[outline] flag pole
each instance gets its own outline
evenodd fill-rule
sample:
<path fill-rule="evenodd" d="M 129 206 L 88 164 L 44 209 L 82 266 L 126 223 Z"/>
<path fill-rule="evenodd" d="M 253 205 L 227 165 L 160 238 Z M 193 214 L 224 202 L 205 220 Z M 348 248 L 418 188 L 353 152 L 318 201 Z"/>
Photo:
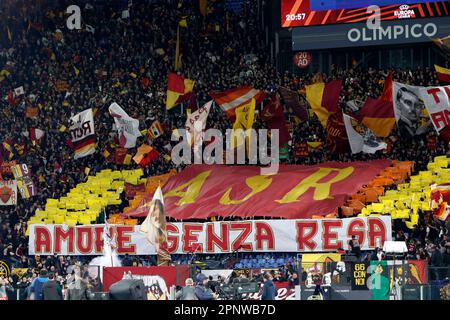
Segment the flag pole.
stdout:
<path fill-rule="evenodd" d="M 113 263 L 112 248 L 111 244 L 109 243 L 111 254 L 110 255 L 111 263 L 111 267 L 115 266 L 114 265 Z M 107 225 L 106 212 L 104 207 L 103 209 L 104 217 L 104 222 L 106 228 Z M 105 242 L 104 245 L 105 247 Z"/>

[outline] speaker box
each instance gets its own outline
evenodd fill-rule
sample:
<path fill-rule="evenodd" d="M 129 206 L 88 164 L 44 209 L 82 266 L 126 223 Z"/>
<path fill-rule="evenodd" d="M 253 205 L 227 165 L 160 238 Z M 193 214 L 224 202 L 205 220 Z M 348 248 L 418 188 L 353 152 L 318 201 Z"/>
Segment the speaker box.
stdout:
<path fill-rule="evenodd" d="M 116 283 L 111 286 L 109 292 L 110 300 L 147 300 L 147 290 L 143 281 L 135 279 L 123 279 Z"/>

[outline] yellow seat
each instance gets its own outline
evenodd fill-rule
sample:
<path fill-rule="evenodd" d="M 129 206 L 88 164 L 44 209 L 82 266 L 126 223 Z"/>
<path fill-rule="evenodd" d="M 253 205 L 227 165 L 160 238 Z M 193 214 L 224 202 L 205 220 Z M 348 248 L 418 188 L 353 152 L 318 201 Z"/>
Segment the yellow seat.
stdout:
<path fill-rule="evenodd" d="M 397 210 L 396 217 L 396 219 L 409 219 L 410 214 L 410 210 L 408 209 L 404 209 L 400 210 Z"/>
<path fill-rule="evenodd" d="M 73 219 L 67 219 L 66 217 L 65 223 L 66 225 L 71 226 L 76 226 L 77 222 L 77 220 Z"/>
<path fill-rule="evenodd" d="M 65 216 L 61 215 L 58 215 L 54 217 L 54 223 L 57 224 L 63 224 L 65 219 Z"/>
<path fill-rule="evenodd" d="M 79 221 L 80 224 L 85 225 L 91 224 L 91 221 L 89 216 L 80 216 L 78 221 Z"/>

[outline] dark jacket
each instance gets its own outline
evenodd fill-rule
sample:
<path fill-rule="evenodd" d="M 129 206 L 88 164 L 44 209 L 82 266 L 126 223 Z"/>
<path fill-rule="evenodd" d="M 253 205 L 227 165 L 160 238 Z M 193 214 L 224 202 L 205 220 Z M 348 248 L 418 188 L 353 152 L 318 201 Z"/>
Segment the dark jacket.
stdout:
<path fill-rule="evenodd" d="M 431 259 L 431 266 L 436 267 L 441 267 L 443 263 L 443 258 L 441 252 L 439 250 L 435 250 L 432 254 Z"/>
<path fill-rule="evenodd" d="M 34 300 L 43 300 L 43 293 L 42 289 L 44 284 L 49 281 L 48 277 L 43 277 L 39 276 L 39 277 L 34 279 L 31 286 L 31 292 L 35 293 L 34 294 Z"/>
<path fill-rule="evenodd" d="M 196 295 L 196 288 L 195 288 L 192 286 L 186 286 L 176 293 L 176 299 L 179 300 L 198 300 L 197 296 Z"/>
<path fill-rule="evenodd" d="M 212 290 L 205 287 L 204 285 L 198 284 L 195 288 L 195 295 L 197 296 L 198 300 L 213 300 L 213 294 Z"/>
<path fill-rule="evenodd" d="M 275 285 L 272 280 L 267 280 L 264 284 L 262 293 L 261 298 L 261 300 L 275 300 L 275 298 L 277 295 L 277 289 Z"/>
<path fill-rule="evenodd" d="M 42 290 L 43 296 L 43 300 L 63 300 L 62 291 L 62 289 L 59 283 L 58 283 L 54 280 L 50 280 L 43 284 Z"/>

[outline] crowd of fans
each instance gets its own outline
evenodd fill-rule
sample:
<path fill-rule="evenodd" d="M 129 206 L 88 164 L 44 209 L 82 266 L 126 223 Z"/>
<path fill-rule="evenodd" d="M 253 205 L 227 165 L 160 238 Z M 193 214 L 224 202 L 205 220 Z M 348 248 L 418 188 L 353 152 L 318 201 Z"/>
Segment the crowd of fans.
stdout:
<path fill-rule="evenodd" d="M 246 1 L 242 12 L 233 12 L 219 6 L 215 9 L 219 13 L 204 16 L 192 5 L 179 5 L 178 1 L 147 1 L 134 3 L 129 9 L 130 17 L 121 18 L 122 6 L 99 2 L 92 6 L 85 6 L 89 1 L 80 1 L 82 10 L 82 30 L 69 30 L 66 26 L 65 8 L 73 1 L 4 1 L 2 6 L 0 60 L 0 70 L 7 69 L 10 74 L 0 81 L 0 142 L 11 141 L 18 146 L 12 159 L 7 158 L 8 153 L 3 150 L 4 161 L 16 160 L 29 166 L 38 193 L 30 199 L 19 199 L 17 206 L 0 206 L 0 258 L 14 268 L 29 268 L 24 277 L 12 276 L 1 281 L 16 288 L 28 288 L 44 268 L 61 284 L 65 283 L 71 267 L 88 263 L 91 258 L 66 256 L 30 257 L 27 251 L 27 219 L 44 206 L 47 198 L 60 198 L 85 178 L 85 168 L 89 167 L 93 173 L 105 168 L 117 169 L 138 167 L 134 164 L 125 166 L 107 161 L 101 152 L 117 140 L 112 128 L 113 120 L 106 109 L 113 101 L 122 106 L 131 117 L 139 119 L 140 128 L 147 128 L 158 118 L 166 132 L 156 140 L 140 138 L 137 144 L 150 143 L 159 151 L 170 141 L 171 129 L 184 127 L 187 116 L 178 109 L 167 112 L 165 106 L 167 72 L 173 71 L 177 30 L 181 17 L 186 17 L 187 28 L 180 28 L 182 63 L 180 74 L 195 81 L 196 104 L 201 105 L 210 100 L 208 92 L 215 90 L 220 91 L 244 84 L 266 91 L 270 97 L 281 85 L 296 92 L 312 81 L 314 74 L 295 75 L 289 72 L 281 73 L 270 63 L 267 45 L 252 1 Z M 393 129 L 388 152 L 378 152 L 373 155 L 344 153 L 334 154 L 325 147 L 311 151 L 308 157 L 297 158 L 293 149 L 296 142 L 315 141 L 326 142 L 326 132 L 315 116 L 294 125 L 291 114 L 285 114 L 292 124 L 293 136 L 288 163 L 313 164 L 328 161 L 347 161 L 386 158 L 415 161 L 415 170 L 420 171 L 437 155 L 447 154 L 448 145 L 430 132 L 411 141 L 402 141 Z M 420 222 L 411 232 L 400 220 L 394 224 L 394 238 L 408 243 L 408 259 L 425 259 L 432 266 L 449 266 L 449 225 L 435 219 L 430 212 L 420 212 Z M 368 97 L 377 98 L 381 93 L 388 70 L 364 69 L 357 67 L 346 70 L 334 65 L 329 75 L 322 74 L 324 81 L 340 78 L 344 80 L 340 101 L 342 108 L 346 108 L 346 102 L 352 100 L 364 101 Z M 98 151 L 93 155 L 75 161 L 68 143 L 68 133 L 60 130 L 71 116 L 88 108 L 94 108 Z M 395 80 L 409 84 L 427 86 L 439 83 L 433 70 L 427 67 L 414 70 L 391 70 Z M 212 109 L 208 119 L 207 128 L 227 129 L 232 125 L 222 111 L 217 107 Z M 165 173 L 175 165 L 160 157 L 144 169 L 146 176 Z M 142 257 L 123 257 L 129 265 L 151 265 L 154 258 Z M 46 131 L 41 143 L 32 143 L 28 133 L 32 127 Z M 27 107 L 39 107 L 38 117 L 26 117 Z M 23 86 L 25 94 L 10 98 L 11 89 Z M 57 81 L 63 81 L 68 88 L 58 89 Z M 431 146 L 428 142 L 431 136 L 437 142 Z M 263 122 L 257 118 L 256 126 L 264 126 Z M 189 260 L 180 258 L 173 261 L 181 263 Z M 7 174 L 3 174 L 4 179 L 12 178 Z M 343 250 L 357 250 L 349 247 Z"/>

